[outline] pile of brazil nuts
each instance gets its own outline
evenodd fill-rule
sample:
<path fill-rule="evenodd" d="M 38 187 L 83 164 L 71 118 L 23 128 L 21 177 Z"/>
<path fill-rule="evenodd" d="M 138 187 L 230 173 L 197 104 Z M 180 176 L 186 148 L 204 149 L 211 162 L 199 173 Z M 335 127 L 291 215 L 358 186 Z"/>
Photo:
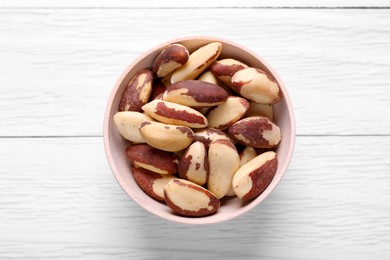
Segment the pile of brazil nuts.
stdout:
<path fill-rule="evenodd" d="M 185 46 L 175 43 L 168 46 L 157 56 L 151 68 L 142 69 L 135 74 L 124 91 L 119 102 L 118 111 L 113 117 L 116 130 L 131 143 L 124 152 L 131 165 L 131 169 L 134 179 L 141 189 L 151 197 L 166 204 L 177 214 L 190 217 L 207 216 L 218 211 L 221 199 L 227 196 L 236 196 L 244 200 L 250 200 L 262 193 L 272 180 L 277 170 L 278 160 L 274 149 L 282 139 L 280 129 L 273 121 L 273 104 L 281 100 L 282 96 L 279 85 L 272 77 L 262 70 L 251 67 L 236 59 L 218 59 L 223 47 L 221 42 L 211 42 L 190 53 Z"/>

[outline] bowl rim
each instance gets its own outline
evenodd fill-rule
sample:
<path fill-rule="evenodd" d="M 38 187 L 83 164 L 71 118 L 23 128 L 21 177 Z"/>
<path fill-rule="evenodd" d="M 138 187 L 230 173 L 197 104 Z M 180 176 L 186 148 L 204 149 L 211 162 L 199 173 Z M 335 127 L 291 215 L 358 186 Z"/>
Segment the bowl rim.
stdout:
<path fill-rule="evenodd" d="M 266 199 L 281 181 L 285 174 L 291 161 L 295 146 L 296 132 L 296 125 L 294 112 L 291 99 L 287 90 L 282 80 L 279 75 L 267 61 L 261 56 L 246 47 L 229 40 L 223 38 L 199 35 L 195 35 L 172 39 L 157 45 L 142 53 L 126 67 L 116 82 L 110 93 L 105 109 L 103 125 L 103 138 L 106 157 L 112 172 L 121 188 L 130 198 L 147 211 L 164 219 L 179 223 L 200 225 L 198 224 L 211 224 L 223 222 L 239 216 L 249 211 Z M 286 155 L 286 159 L 282 164 L 278 165 L 278 169 L 281 173 L 278 180 L 272 183 L 264 190 L 262 194 L 253 200 L 248 204 L 240 209 L 223 217 L 217 218 L 209 218 L 205 217 L 201 218 L 195 218 L 181 217 L 177 218 L 177 216 L 170 218 L 156 210 L 151 207 L 147 207 L 141 203 L 133 196 L 126 191 L 122 185 L 124 181 L 117 168 L 112 155 L 109 139 L 109 123 L 113 100 L 121 84 L 129 72 L 144 58 L 158 49 L 161 49 L 170 44 L 178 42 L 189 41 L 187 40 L 217 41 L 229 44 L 243 50 L 261 62 L 271 73 L 278 83 L 282 91 L 288 109 L 290 124 L 290 141 L 288 145 L 288 149 Z"/>

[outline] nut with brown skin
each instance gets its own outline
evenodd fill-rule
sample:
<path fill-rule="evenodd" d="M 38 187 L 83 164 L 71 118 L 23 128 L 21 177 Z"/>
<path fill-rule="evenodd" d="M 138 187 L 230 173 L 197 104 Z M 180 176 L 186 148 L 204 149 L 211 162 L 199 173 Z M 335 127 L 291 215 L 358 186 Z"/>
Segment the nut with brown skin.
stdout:
<path fill-rule="evenodd" d="M 138 144 L 136 145 L 131 145 L 126 148 L 125 153 L 126 157 L 135 165 L 160 174 L 173 174 L 177 172 L 179 160 L 175 154 L 171 152 L 169 152 L 154 148 L 146 144 Z"/>
<path fill-rule="evenodd" d="M 233 124 L 229 129 L 229 134 L 232 139 L 243 145 L 252 147 L 257 148 L 271 148 L 277 146 L 281 139 L 281 132 L 279 127 L 275 124 L 265 117 L 247 117 Z"/>
<path fill-rule="evenodd" d="M 135 181 L 142 190 L 150 196 L 155 199 L 159 201 L 165 202 L 164 196 L 164 192 L 163 188 L 170 180 L 177 179 L 177 177 L 173 175 L 162 175 L 148 170 L 143 168 L 137 167 L 132 166 L 131 170 Z"/>
<path fill-rule="evenodd" d="M 145 142 L 139 132 L 139 127 L 142 122 L 147 121 L 152 121 L 154 120 L 150 117 L 144 114 L 139 112 L 129 111 L 122 111 L 116 113 L 113 118 L 114 124 L 119 133 L 126 139 L 133 142 L 138 143 L 143 143 Z"/>
<path fill-rule="evenodd" d="M 195 79 L 211 64 L 217 59 L 220 54 L 222 50 L 222 43 L 218 42 L 213 42 L 203 46 L 191 53 L 187 62 L 182 66 L 174 71 L 170 79 L 172 84 L 178 82 L 182 80 Z"/>
<path fill-rule="evenodd" d="M 143 69 L 138 72 L 133 77 L 124 91 L 119 102 L 118 111 L 133 111 L 140 112 L 143 105 L 147 103 L 149 99 L 152 89 L 153 73 L 148 69 Z"/>
<path fill-rule="evenodd" d="M 231 79 L 232 83 L 232 88 L 236 91 L 242 96 L 252 101 L 263 104 L 273 104 L 281 100 L 282 94 L 279 86 L 277 82 L 269 75 L 265 72 L 259 69 L 249 67 L 244 69 L 240 70 L 233 75 Z"/>
<path fill-rule="evenodd" d="M 224 102 L 228 97 L 227 92 L 222 88 L 217 85 L 211 83 L 205 82 L 198 80 L 183 80 L 169 86 L 164 94 L 163 99 L 164 100 L 176 103 L 187 106 L 194 107 L 206 107 L 218 105 Z"/>
<path fill-rule="evenodd" d="M 208 152 L 209 162 L 209 176 L 207 184 L 207 188 L 219 199 L 223 197 L 227 194 L 230 189 L 232 185 L 232 179 L 234 174 L 238 169 L 240 165 L 240 161 L 238 153 L 234 145 L 230 141 L 224 140 L 218 140 L 210 144 Z"/>
<path fill-rule="evenodd" d="M 253 159 L 257 156 L 257 153 L 255 149 L 251 147 L 246 147 L 240 154 L 239 152 L 240 163 L 240 167 L 241 167 L 248 162 Z M 234 191 L 233 186 L 231 186 L 226 196 L 234 196 L 236 195 Z"/>
<path fill-rule="evenodd" d="M 243 117 L 244 117 L 249 108 L 249 102 L 245 99 L 240 97 L 234 96 L 229 96 L 225 102 L 212 109 L 208 114 L 207 117 L 209 123 L 209 127 L 210 127 L 222 130 L 229 128 L 233 124 Z"/>
<path fill-rule="evenodd" d="M 208 122 L 206 117 L 198 111 L 192 108 L 178 104 L 166 101 L 160 100 L 154 100 L 141 107 L 148 115 L 157 120 L 161 122 L 169 124 L 185 126 L 193 128 L 203 128 L 207 126 Z"/>
<path fill-rule="evenodd" d="M 209 165 L 206 147 L 202 142 L 196 141 L 188 147 L 185 153 L 181 158 L 178 167 L 179 176 L 183 179 L 186 179 L 195 183 L 202 186 L 207 182 L 209 171 Z"/>
<path fill-rule="evenodd" d="M 223 132 L 217 129 L 211 128 L 207 128 L 205 129 L 199 130 L 195 130 L 194 135 L 194 139 L 195 141 L 199 141 L 205 144 L 206 147 L 208 148 L 211 143 L 220 139 L 231 141 L 229 137 Z"/>
<path fill-rule="evenodd" d="M 224 83 L 229 86 L 233 85 L 232 84 L 231 79 L 234 74 L 238 71 L 248 67 L 247 65 L 237 60 L 229 58 L 225 59 L 223 59 L 215 62 L 210 68 L 210 69 L 214 75 Z"/>
<path fill-rule="evenodd" d="M 179 162 L 181 158 L 185 153 L 187 149 L 183 149 L 174 153 L 177 154 L 175 155 L 179 158 Z"/>
<path fill-rule="evenodd" d="M 232 181 L 235 194 L 240 198 L 246 200 L 252 199 L 256 197 L 260 194 L 265 190 L 272 180 L 276 172 L 278 162 L 277 157 L 275 152 L 270 151 L 261 154 L 247 163 L 238 170 L 235 174 Z"/>
<path fill-rule="evenodd" d="M 163 96 L 163 94 L 166 90 L 166 86 L 165 85 L 161 80 L 162 79 L 156 79 L 153 83 L 153 85 L 151 93 L 149 100 L 159 99 L 161 100 Z"/>
<path fill-rule="evenodd" d="M 198 217 L 205 216 L 213 214 L 218 210 L 220 206 L 220 202 L 218 198 L 211 192 L 201 186 L 189 181 L 181 179 L 172 180 L 165 185 L 164 190 L 164 195 L 166 203 L 175 213 L 184 216 L 194 217 Z"/>
<path fill-rule="evenodd" d="M 166 124 L 158 122 L 142 122 L 139 129 L 141 135 L 147 144 L 158 149 L 166 151 L 176 152 L 184 149 L 188 147 L 192 142 L 194 137 L 194 133 L 189 127 L 181 126 Z"/>
<path fill-rule="evenodd" d="M 152 71 L 159 77 L 163 77 L 167 75 L 187 62 L 189 57 L 189 53 L 185 46 L 175 43 L 166 47 L 157 57 L 154 62 L 152 66 Z"/>

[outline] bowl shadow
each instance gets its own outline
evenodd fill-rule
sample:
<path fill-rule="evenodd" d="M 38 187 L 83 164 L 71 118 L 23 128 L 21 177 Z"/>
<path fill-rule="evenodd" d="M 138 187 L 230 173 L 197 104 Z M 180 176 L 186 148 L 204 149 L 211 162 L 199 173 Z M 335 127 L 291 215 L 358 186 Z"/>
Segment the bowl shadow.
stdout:
<path fill-rule="evenodd" d="M 265 206 L 260 205 L 250 211 L 246 214 L 219 223 L 200 225 L 192 225 L 179 223 L 163 219 L 151 214 L 146 217 L 137 223 L 139 232 L 139 237 L 140 247 L 147 249 L 147 254 L 149 258 L 170 259 L 200 259 L 204 258 L 211 259 L 258 259 L 262 254 L 263 250 L 262 246 L 266 245 L 266 234 L 272 231 L 264 233 L 264 229 L 276 227 L 278 220 L 271 216 L 274 211 L 273 207 L 272 199 L 267 199 L 268 203 L 264 203 Z"/>

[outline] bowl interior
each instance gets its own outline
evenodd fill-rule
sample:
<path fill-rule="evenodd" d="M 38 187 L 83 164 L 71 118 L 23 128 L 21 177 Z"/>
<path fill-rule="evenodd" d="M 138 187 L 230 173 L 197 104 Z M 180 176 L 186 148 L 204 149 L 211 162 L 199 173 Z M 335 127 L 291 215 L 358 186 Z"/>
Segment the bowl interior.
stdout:
<path fill-rule="evenodd" d="M 208 37 L 190 37 L 170 41 L 160 45 L 150 51 L 143 54 L 128 67 L 117 82 L 108 101 L 105 115 L 104 126 L 104 139 L 106 154 L 111 168 L 118 182 L 125 191 L 134 201 L 147 210 L 163 218 L 177 222 L 193 224 L 200 224 L 215 223 L 235 217 L 251 209 L 265 199 L 276 186 L 283 176 L 287 168 L 291 158 L 293 150 L 295 138 L 295 125 L 293 112 L 291 102 L 286 89 L 279 77 L 265 61 L 261 58 L 245 48 L 232 42 L 221 39 Z M 219 59 L 226 58 L 235 58 L 253 67 L 259 68 L 267 72 L 274 77 L 279 84 L 283 93 L 283 97 L 281 101 L 274 105 L 274 119 L 276 123 L 281 129 L 282 135 L 282 139 L 276 151 L 278 156 L 279 165 L 275 176 L 270 184 L 265 191 L 252 201 L 245 202 L 235 197 L 222 199 L 220 208 L 216 214 L 210 216 L 198 218 L 191 218 L 175 215 L 166 205 L 151 198 L 141 190 L 133 179 L 130 168 L 130 164 L 123 153 L 128 143 L 128 142 L 122 138 L 115 128 L 113 121 L 113 117 L 117 110 L 118 104 L 123 91 L 133 76 L 141 69 L 150 67 L 157 56 L 168 44 L 175 42 L 179 42 L 188 48 L 190 52 L 212 41 L 219 41 L 223 43 L 223 49 Z"/>

